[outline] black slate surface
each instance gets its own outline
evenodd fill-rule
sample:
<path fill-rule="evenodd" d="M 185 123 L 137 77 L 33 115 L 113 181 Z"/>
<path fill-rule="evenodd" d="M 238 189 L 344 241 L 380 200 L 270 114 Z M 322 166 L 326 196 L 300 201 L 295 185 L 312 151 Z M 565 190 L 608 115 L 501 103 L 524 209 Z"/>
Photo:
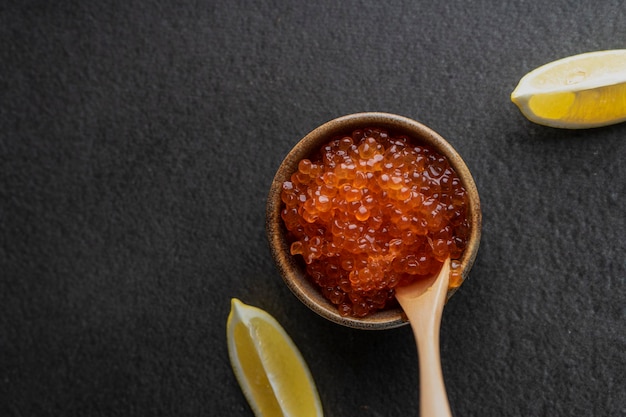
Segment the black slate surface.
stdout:
<path fill-rule="evenodd" d="M 231 296 L 267 310 L 286 327 L 311 367 L 327 416 L 418 416 L 417 360 L 409 327 L 372 333 L 340 327 L 312 314 L 284 286 L 271 260 L 264 234 L 265 197 L 274 173 L 285 154 L 306 133 L 331 118 L 359 111 L 386 111 L 414 118 L 438 131 L 459 151 L 474 174 L 483 204 L 483 242 L 471 277 L 445 308 L 441 336 L 443 371 L 455 416 L 617 416 L 626 414 L 626 311 L 624 304 L 626 269 L 626 124 L 578 132 L 552 129 L 527 122 L 508 99 L 520 76 L 546 62 L 585 51 L 626 48 L 626 4 L 622 1 L 344 1 L 300 2 L 262 1 L 3 1 L 0 13 L 0 416 L 93 415 L 252 416 L 229 366 L 224 329 Z"/>

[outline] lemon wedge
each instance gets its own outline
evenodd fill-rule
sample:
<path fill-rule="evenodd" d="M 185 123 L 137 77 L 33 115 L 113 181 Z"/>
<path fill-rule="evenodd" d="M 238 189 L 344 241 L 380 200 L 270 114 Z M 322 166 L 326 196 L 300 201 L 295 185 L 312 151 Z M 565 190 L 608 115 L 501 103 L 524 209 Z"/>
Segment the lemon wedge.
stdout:
<path fill-rule="evenodd" d="M 243 392 L 256 417 L 322 417 L 323 413 L 318 393 L 310 372 L 298 349 L 285 331 L 275 319 L 266 312 L 258 308 L 244 304 L 239 299 L 232 299 L 230 312 L 227 322 L 227 336 L 228 350 L 232 367 Z"/>
<path fill-rule="evenodd" d="M 565 58 L 544 65 L 530 72 L 522 78 L 511 95 L 511 99 L 528 119 L 536 123 L 553 127 L 574 129 L 598 127 L 626 121 L 626 49 L 622 50 L 609 50 L 586 53 Z"/>

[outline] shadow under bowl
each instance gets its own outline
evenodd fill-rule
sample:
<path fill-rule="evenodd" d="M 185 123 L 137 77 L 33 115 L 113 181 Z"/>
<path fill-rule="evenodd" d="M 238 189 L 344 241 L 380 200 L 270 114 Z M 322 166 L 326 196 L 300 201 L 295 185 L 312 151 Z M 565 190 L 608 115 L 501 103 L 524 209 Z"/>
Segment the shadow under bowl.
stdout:
<path fill-rule="evenodd" d="M 282 184 L 290 179 L 292 174 L 297 171 L 299 161 L 316 153 L 322 146 L 338 136 L 351 134 L 354 130 L 369 127 L 383 128 L 393 135 L 407 135 L 414 144 L 427 145 L 446 157 L 460 179 L 468 194 L 469 202 L 470 238 L 461 258 L 462 278 L 466 279 L 474 262 L 480 243 L 482 217 L 478 193 L 472 176 L 464 161 L 450 144 L 438 134 L 424 125 L 406 117 L 387 113 L 369 112 L 348 115 L 332 120 L 313 130 L 292 148 L 279 167 L 270 188 L 266 210 L 266 232 L 273 258 L 283 279 L 292 292 L 309 308 L 323 317 L 336 323 L 353 328 L 377 330 L 399 327 L 408 323 L 406 316 L 399 306 L 379 311 L 362 318 L 340 315 L 336 306 L 324 297 L 319 289 L 307 276 L 304 262 L 301 257 L 291 255 L 287 231 L 281 216 L 281 211 L 284 205 L 281 199 Z M 457 290 L 453 289 L 448 292 L 448 299 Z"/>

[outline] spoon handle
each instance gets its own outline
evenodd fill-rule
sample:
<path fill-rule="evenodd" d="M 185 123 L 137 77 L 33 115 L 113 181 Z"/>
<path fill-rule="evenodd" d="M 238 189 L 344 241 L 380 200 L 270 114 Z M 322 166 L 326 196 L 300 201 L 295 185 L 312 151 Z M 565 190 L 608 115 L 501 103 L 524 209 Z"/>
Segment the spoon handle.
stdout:
<path fill-rule="evenodd" d="M 420 385 L 420 417 L 451 417 L 451 412 L 446 392 L 441 366 L 439 336 L 442 313 L 446 298 L 450 271 L 450 260 L 448 259 L 444 264 L 440 272 L 436 278 L 397 289 L 396 296 L 408 318 L 416 341 L 419 361 Z"/>

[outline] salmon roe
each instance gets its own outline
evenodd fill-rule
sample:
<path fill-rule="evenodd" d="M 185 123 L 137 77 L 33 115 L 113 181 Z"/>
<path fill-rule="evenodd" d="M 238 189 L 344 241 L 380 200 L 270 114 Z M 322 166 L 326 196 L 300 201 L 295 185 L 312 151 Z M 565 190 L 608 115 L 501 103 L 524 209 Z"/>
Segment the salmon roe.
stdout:
<path fill-rule="evenodd" d="M 350 136 L 337 137 L 322 147 L 315 156 L 300 161 L 296 172 L 283 184 L 281 198 L 284 204 L 281 215 L 289 234 L 291 254 L 302 256 L 308 276 L 318 286 L 325 297 L 337 306 L 341 315 L 361 317 L 396 304 L 394 287 L 408 284 L 438 272 L 448 257 L 453 259 L 450 286 L 455 288 L 461 284 L 460 259 L 469 237 L 468 196 L 457 175 L 446 158 L 429 147 L 413 143 L 405 136 L 393 136 L 383 129 L 369 128 L 354 131 Z"/>

